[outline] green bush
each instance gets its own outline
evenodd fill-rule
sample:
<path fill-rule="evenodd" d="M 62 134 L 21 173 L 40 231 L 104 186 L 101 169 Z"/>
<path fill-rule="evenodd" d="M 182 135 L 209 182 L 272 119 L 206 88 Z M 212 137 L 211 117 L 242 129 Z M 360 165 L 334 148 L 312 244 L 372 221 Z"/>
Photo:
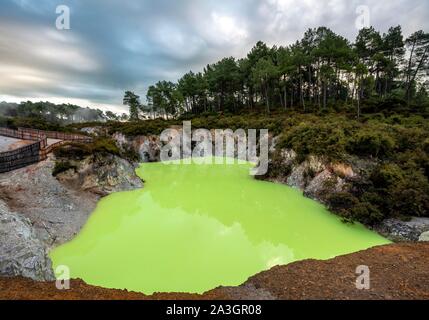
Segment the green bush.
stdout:
<path fill-rule="evenodd" d="M 337 192 L 339 193 L 334 193 L 328 196 L 328 199 L 327 199 L 330 209 L 344 217 L 348 217 L 349 216 L 348 211 L 359 203 L 359 201 L 355 196 L 350 193 L 346 192 Z"/>
<path fill-rule="evenodd" d="M 388 189 L 388 192 L 391 196 L 391 206 L 392 214 L 408 216 L 418 216 L 425 217 L 429 216 L 429 183 L 427 178 L 421 171 L 409 171 L 404 179 L 393 185 Z"/>
<path fill-rule="evenodd" d="M 69 143 L 58 147 L 53 150 L 54 155 L 58 158 L 66 158 L 71 159 L 80 160 L 90 155 L 91 155 L 91 153 L 90 149 L 87 145 L 78 143 Z"/>
<path fill-rule="evenodd" d="M 427 136 L 428 132 L 421 128 L 416 127 L 412 128 L 401 126 L 396 125 L 392 127 L 392 133 L 390 133 L 394 136 L 396 143 L 396 147 L 395 152 L 403 152 L 409 150 L 414 150 L 418 148 L 424 148 L 424 141 Z"/>
<path fill-rule="evenodd" d="M 358 221 L 362 223 L 371 225 L 383 221 L 384 216 L 377 207 L 372 204 L 368 202 L 360 202 L 353 207 L 348 210 L 348 218 L 353 221 Z"/>
<path fill-rule="evenodd" d="M 360 156 L 386 157 L 390 155 L 394 149 L 395 145 L 395 141 L 390 136 L 386 134 L 381 132 L 365 130 L 357 132 L 349 141 L 347 146 L 347 150 L 351 153 Z"/>
<path fill-rule="evenodd" d="M 230 129 L 235 130 L 240 128 L 245 129 L 268 129 L 271 134 L 276 135 L 280 134 L 285 127 L 286 116 L 281 113 L 278 114 L 274 113 L 268 116 L 257 114 L 235 115 L 227 115 L 219 113 L 207 113 L 198 117 L 187 115 L 174 120 L 157 119 L 131 122 L 117 122 L 111 121 L 103 123 L 83 123 L 70 125 L 69 127 L 75 129 L 80 129 L 86 127 L 102 126 L 108 129 L 109 134 L 119 132 L 129 136 L 148 135 L 159 135 L 164 130 L 172 126 L 181 126 L 184 121 L 192 121 L 192 127 L 196 129 L 200 128 L 213 129 Z"/>
<path fill-rule="evenodd" d="M 386 207 L 386 197 L 372 188 L 370 186 L 368 189 L 363 192 L 363 193 L 359 198 L 361 202 L 366 202 L 371 204 L 378 208 L 381 208 Z"/>
<path fill-rule="evenodd" d="M 287 177 L 291 174 L 292 170 L 292 166 L 284 164 L 280 152 L 277 151 L 273 153 L 269 155 L 269 156 L 271 160 L 268 168 L 268 172 L 265 175 L 261 176 L 256 176 L 254 177 L 258 179 L 261 180 L 272 178 Z"/>
<path fill-rule="evenodd" d="M 48 121 L 41 118 L 27 118 L 18 117 L 14 118 L 2 118 L 0 125 L 4 126 L 5 125 L 11 128 L 17 129 L 18 127 L 35 129 L 49 131 L 54 131 L 72 133 L 76 133 L 75 129 L 70 127 L 66 127 L 58 123 Z"/>
<path fill-rule="evenodd" d="M 121 153 L 115 142 L 111 139 L 105 138 L 98 138 L 91 144 L 86 145 L 88 146 L 91 151 L 92 154 L 99 153 L 106 154 L 111 154 L 119 156 L 121 155 Z"/>
<path fill-rule="evenodd" d="M 395 215 L 410 216 L 414 216 L 425 217 L 429 216 L 429 198 L 428 194 L 418 189 L 414 188 L 398 188 L 394 193 L 393 200 L 392 204 Z"/>
<path fill-rule="evenodd" d="M 382 221 L 384 217 L 383 213 L 379 210 L 377 206 L 373 204 L 369 201 L 364 201 L 360 200 L 352 194 L 347 192 L 341 192 L 333 194 L 328 197 L 328 202 L 329 208 L 343 218 L 347 222 L 352 222 L 356 221 L 367 224 L 371 225 Z"/>
<path fill-rule="evenodd" d="M 390 164 L 379 165 L 372 173 L 370 178 L 375 188 L 372 192 L 373 197 L 365 197 L 367 201 L 383 209 L 384 215 L 395 216 L 429 216 L 429 182 L 424 170 L 420 168 L 411 166 L 405 170 L 396 164 Z"/>
<path fill-rule="evenodd" d="M 404 173 L 398 165 L 394 164 L 384 164 L 379 166 L 375 169 L 371 175 L 371 180 L 376 188 L 385 189 L 390 187 L 395 184 L 398 184 L 404 177 Z"/>
<path fill-rule="evenodd" d="M 423 143 L 423 149 L 429 156 L 429 138 L 426 138 Z"/>
<path fill-rule="evenodd" d="M 292 149 L 302 158 L 311 154 L 315 155 L 324 156 L 330 159 L 343 160 L 345 153 L 346 134 L 345 133 L 346 129 L 333 122 L 331 123 L 304 122 L 292 128 L 283 134 L 279 142 L 279 147 L 283 148 Z"/>
<path fill-rule="evenodd" d="M 90 143 L 86 144 L 82 143 L 69 143 L 54 149 L 54 155 L 58 158 L 66 158 L 70 159 L 81 160 L 88 156 L 98 154 L 96 153 L 107 154 L 111 154 L 120 156 L 121 152 L 112 139 L 104 138 L 99 138 Z"/>

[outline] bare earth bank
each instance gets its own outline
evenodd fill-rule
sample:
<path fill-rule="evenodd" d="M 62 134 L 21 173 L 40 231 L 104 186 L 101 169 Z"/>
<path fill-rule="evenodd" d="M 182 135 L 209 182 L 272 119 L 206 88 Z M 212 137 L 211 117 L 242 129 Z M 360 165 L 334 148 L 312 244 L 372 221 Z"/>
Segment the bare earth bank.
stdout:
<path fill-rule="evenodd" d="M 151 296 L 119 290 L 113 290 L 90 286 L 79 280 L 72 280 L 70 290 L 62 291 L 57 290 L 54 282 L 38 282 L 22 278 L 0 278 L 0 299 L 33 299 L 100 300 L 104 299 L 111 300 L 121 299 L 132 300 L 148 299 L 152 300 L 169 299 L 208 299 L 229 300 L 252 299 L 271 299 L 292 300 L 315 299 L 369 299 L 373 300 L 384 299 L 429 299 L 429 269 L 427 264 L 429 260 L 429 243 L 405 243 L 378 247 L 324 261 L 309 260 L 298 262 L 285 266 L 279 266 L 250 278 L 247 282 L 238 287 L 221 287 L 208 292 L 203 295 L 197 295 L 174 293 L 162 293 Z M 355 285 L 357 276 L 355 272 L 358 265 L 367 265 L 370 270 L 370 290 L 358 290 Z"/>

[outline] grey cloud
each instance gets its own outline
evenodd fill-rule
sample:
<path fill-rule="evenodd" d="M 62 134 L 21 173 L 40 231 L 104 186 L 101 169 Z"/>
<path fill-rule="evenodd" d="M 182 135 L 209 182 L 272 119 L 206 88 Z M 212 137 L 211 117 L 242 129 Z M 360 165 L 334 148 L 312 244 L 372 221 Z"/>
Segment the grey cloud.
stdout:
<path fill-rule="evenodd" d="M 120 105 L 122 91 L 132 89 L 143 95 L 148 85 L 162 79 L 175 81 L 182 74 L 192 69 L 196 71 L 224 56 L 243 56 L 259 39 L 270 44 L 287 45 L 300 38 L 308 28 L 324 25 L 353 40 L 357 33 L 354 25 L 357 5 L 368 5 L 371 11 L 371 22 L 378 29 L 384 32 L 391 26 L 401 24 L 406 35 L 418 29 L 428 30 L 429 2 L 424 0 L 325 0 L 243 0 L 239 1 L 221 0 L 156 0 L 152 1 L 112 0 L 3 0 L 0 5 L 0 96 L 30 97 L 59 97 L 89 100 L 95 104 Z M 62 3 L 71 7 L 71 31 L 57 31 L 55 27 L 55 7 Z"/>

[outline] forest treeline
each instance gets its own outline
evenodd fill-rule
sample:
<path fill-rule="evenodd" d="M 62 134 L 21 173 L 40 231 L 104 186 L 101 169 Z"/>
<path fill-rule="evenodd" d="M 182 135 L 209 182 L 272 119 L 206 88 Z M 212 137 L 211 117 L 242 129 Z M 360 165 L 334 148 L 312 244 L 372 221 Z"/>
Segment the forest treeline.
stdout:
<path fill-rule="evenodd" d="M 0 102 L 0 117 L 27 119 L 40 120 L 48 122 L 52 124 L 65 124 L 98 121 L 109 121 L 127 120 L 128 117 L 125 113 L 120 116 L 110 111 L 103 111 L 99 109 L 88 108 L 83 108 L 79 106 L 71 104 L 56 104 L 49 102 L 36 102 L 26 101 L 18 104 L 16 103 Z"/>
<path fill-rule="evenodd" d="M 237 113 L 249 111 L 262 111 L 269 113 L 275 109 L 311 111 L 322 111 L 328 108 L 347 108 L 354 111 L 359 118 L 363 106 L 373 106 L 389 101 L 397 105 L 410 108 L 416 107 L 425 108 L 428 102 L 427 87 L 429 44 L 429 34 L 423 31 L 418 31 L 404 39 L 401 27 L 397 26 L 382 34 L 372 27 L 361 29 L 354 43 L 325 27 L 309 29 L 301 40 L 289 46 L 271 47 L 259 41 L 244 58 L 238 60 L 232 57 L 225 58 L 215 63 L 207 65 L 202 72 L 188 72 L 175 83 L 168 81 L 160 81 L 148 88 L 146 105 L 140 104 L 140 97 L 133 92 L 126 91 L 123 104 L 130 106 L 130 120 L 137 120 L 143 116 L 170 118 L 185 114 L 198 115 L 207 112 L 220 112 Z"/>

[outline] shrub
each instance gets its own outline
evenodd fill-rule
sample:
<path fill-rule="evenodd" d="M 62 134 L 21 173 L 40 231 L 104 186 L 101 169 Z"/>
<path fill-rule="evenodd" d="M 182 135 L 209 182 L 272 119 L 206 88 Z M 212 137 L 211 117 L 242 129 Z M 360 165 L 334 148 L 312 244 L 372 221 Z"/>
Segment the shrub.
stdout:
<path fill-rule="evenodd" d="M 347 148 L 347 150 L 353 154 L 360 156 L 387 157 L 391 154 L 395 146 L 395 141 L 388 135 L 384 133 L 370 130 L 366 130 L 357 132 L 349 141 Z"/>
<path fill-rule="evenodd" d="M 369 190 L 364 192 L 359 198 L 361 202 L 366 202 L 371 204 L 378 208 L 383 207 L 385 207 L 386 203 L 386 198 L 381 195 L 381 194 L 376 192 L 373 188 L 369 188 Z"/>
<path fill-rule="evenodd" d="M 424 217 L 429 216 L 429 197 L 427 193 L 425 193 L 418 189 L 414 188 L 399 188 L 395 190 L 393 198 L 394 200 L 392 204 L 393 208 L 392 209 L 395 215 L 411 216 L 415 216 Z"/>
<path fill-rule="evenodd" d="M 92 144 L 91 144 L 86 145 L 88 146 L 92 154 L 97 153 L 107 154 L 111 154 L 119 156 L 121 155 L 121 153 L 115 142 L 111 139 L 105 138 L 100 138 L 95 140 Z"/>
<path fill-rule="evenodd" d="M 112 139 L 104 138 L 99 138 L 88 144 L 78 143 L 69 143 L 54 149 L 54 155 L 58 158 L 64 158 L 80 160 L 85 158 L 85 157 L 99 153 L 102 154 L 111 154 L 121 156 L 121 152 Z"/>
<path fill-rule="evenodd" d="M 362 223 L 369 224 L 371 225 L 383 221 L 384 216 L 377 207 L 368 202 L 360 202 L 353 207 L 348 210 L 349 217 L 348 218 L 354 221 L 358 221 Z"/>
<path fill-rule="evenodd" d="M 396 152 L 403 152 L 409 150 L 413 150 L 417 148 L 424 148 L 424 140 L 427 135 L 427 132 L 421 128 L 409 128 L 402 126 L 394 126 L 392 131 L 392 135 L 394 135 L 396 143 Z"/>
<path fill-rule="evenodd" d="M 310 123 L 306 122 L 294 127 L 283 134 L 279 142 L 279 147 L 284 148 L 293 149 L 300 157 L 312 154 L 321 156 L 325 156 L 330 159 L 339 160 L 337 159 L 343 160 L 345 152 L 345 128 L 339 125 L 334 122 L 330 123 Z"/>
<path fill-rule="evenodd" d="M 348 211 L 359 203 L 359 201 L 355 196 L 350 193 L 346 192 L 337 192 L 339 193 L 334 193 L 329 196 L 327 200 L 329 205 L 330 209 L 342 216 L 344 217 L 348 217 L 349 215 Z"/>
<path fill-rule="evenodd" d="M 384 164 L 377 167 L 372 173 L 370 178 L 376 188 L 386 189 L 399 182 L 404 178 L 404 173 L 398 165 L 394 164 Z"/>
<path fill-rule="evenodd" d="M 423 149 L 429 156 L 429 138 L 426 138 L 423 143 Z"/>
<path fill-rule="evenodd" d="M 29 118 L 18 117 L 14 118 L 7 118 L 7 126 L 15 129 L 19 127 L 36 129 L 48 131 L 68 132 L 73 133 L 77 131 L 70 127 L 63 127 L 60 123 L 52 122 L 45 120 L 41 118 Z"/>
<path fill-rule="evenodd" d="M 352 194 L 347 192 L 342 192 L 336 193 L 328 197 L 328 203 L 331 210 L 336 213 L 340 216 L 347 222 L 352 222 L 356 221 L 367 224 L 374 224 L 383 220 L 384 216 L 377 206 L 368 201 L 362 201 L 360 200 Z"/>
<path fill-rule="evenodd" d="M 429 216 L 429 183 L 427 178 L 421 171 L 409 170 L 404 178 L 396 184 L 391 186 L 388 191 L 391 196 L 392 213 L 396 215 L 417 216 Z"/>
<path fill-rule="evenodd" d="M 79 160 L 83 159 L 88 156 L 92 154 L 91 153 L 90 147 L 85 144 L 77 143 L 69 143 L 56 148 L 55 148 L 53 152 L 57 159 L 58 158 L 63 158 Z"/>

